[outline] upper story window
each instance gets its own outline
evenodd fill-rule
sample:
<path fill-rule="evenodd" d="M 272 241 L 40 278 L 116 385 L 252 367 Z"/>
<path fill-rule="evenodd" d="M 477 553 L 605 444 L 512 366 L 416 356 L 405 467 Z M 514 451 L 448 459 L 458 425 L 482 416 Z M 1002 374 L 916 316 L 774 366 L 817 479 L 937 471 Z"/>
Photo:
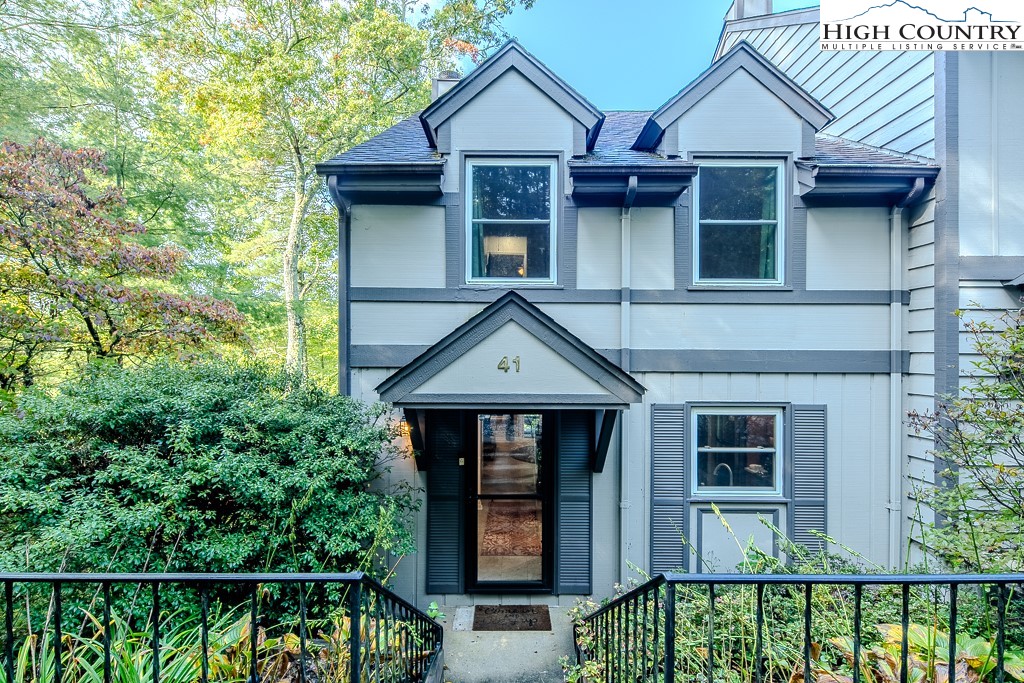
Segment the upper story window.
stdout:
<path fill-rule="evenodd" d="M 694 248 L 694 284 L 737 285 L 780 285 L 784 283 L 784 209 L 783 192 L 785 172 L 782 162 L 703 162 L 698 171 L 695 214 Z"/>
<path fill-rule="evenodd" d="M 692 493 L 696 495 L 712 493 L 763 494 L 778 495 L 782 493 L 781 433 L 782 425 L 782 410 L 774 408 L 755 408 L 710 407 L 694 408 L 691 414 L 693 441 L 692 445 L 694 478 Z"/>
<path fill-rule="evenodd" d="M 555 265 L 557 188 L 556 165 L 554 161 L 530 159 L 467 160 L 467 282 L 503 282 L 552 283 L 556 280 Z"/>

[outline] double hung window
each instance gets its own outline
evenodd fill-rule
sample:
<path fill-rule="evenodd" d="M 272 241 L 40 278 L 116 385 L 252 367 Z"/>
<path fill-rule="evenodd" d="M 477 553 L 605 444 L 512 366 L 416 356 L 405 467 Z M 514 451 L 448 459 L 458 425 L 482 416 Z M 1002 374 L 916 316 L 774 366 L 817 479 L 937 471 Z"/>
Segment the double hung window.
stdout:
<path fill-rule="evenodd" d="M 783 263 L 785 209 L 783 201 L 784 167 L 781 162 L 756 162 L 738 161 L 701 163 L 697 180 L 694 240 L 694 284 L 780 285 L 784 283 Z"/>
<path fill-rule="evenodd" d="M 554 161 L 533 159 L 467 160 L 467 282 L 522 282 L 551 283 L 555 281 L 555 261 L 557 190 L 556 165 Z"/>
<path fill-rule="evenodd" d="M 782 410 L 777 408 L 758 408 L 708 407 L 693 409 L 691 413 L 692 425 L 692 493 L 699 496 L 711 493 L 758 494 L 782 494 Z"/>

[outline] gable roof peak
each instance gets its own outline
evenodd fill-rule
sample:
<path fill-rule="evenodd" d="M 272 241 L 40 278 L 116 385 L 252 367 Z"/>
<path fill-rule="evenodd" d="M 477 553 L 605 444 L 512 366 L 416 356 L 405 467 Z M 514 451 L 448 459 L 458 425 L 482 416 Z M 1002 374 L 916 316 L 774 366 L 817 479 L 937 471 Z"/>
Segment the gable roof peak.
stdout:
<path fill-rule="evenodd" d="M 745 71 L 762 84 L 799 116 L 812 125 L 817 132 L 835 117 L 827 108 L 793 81 L 745 40 L 741 40 L 729 51 L 693 81 L 651 115 L 633 146 L 633 150 L 652 150 L 656 148 L 665 129 L 684 114 L 729 77 L 739 70 Z"/>
<path fill-rule="evenodd" d="M 489 85 L 510 70 L 515 70 L 529 81 L 587 129 L 587 150 L 592 149 L 604 120 L 604 114 L 584 97 L 560 78 L 538 59 L 526 50 L 516 39 L 511 38 L 468 75 L 460 80 L 456 85 L 433 101 L 420 115 L 420 121 L 431 147 L 437 147 L 437 129 Z"/>

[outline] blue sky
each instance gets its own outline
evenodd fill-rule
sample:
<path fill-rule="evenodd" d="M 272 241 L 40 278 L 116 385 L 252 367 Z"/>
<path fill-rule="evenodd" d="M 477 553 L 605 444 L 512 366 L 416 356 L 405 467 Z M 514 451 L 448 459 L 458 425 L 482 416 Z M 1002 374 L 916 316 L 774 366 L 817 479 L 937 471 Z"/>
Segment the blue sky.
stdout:
<path fill-rule="evenodd" d="M 602 110 L 655 109 L 669 99 L 709 66 L 731 0 L 536 0 L 533 9 L 516 11 L 502 23 L 527 49 Z M 819 4 L 816 0 L 774 0 L 775 13 Z"/>

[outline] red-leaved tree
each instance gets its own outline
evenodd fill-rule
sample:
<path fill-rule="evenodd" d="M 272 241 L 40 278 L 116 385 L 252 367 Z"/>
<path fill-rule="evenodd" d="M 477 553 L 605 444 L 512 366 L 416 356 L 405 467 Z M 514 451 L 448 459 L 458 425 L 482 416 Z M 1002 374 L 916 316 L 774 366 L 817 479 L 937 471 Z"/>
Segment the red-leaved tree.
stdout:
<path fill-rule="evenodd" d="M 190 355 L 214 342 L 241 340 L 244 319 L 232 303 L 205 296 L 191 296 L 175 293 L 172 281 L 181 269 L 187 253 L 174 246 L 145 246 L 137 240 L 146 230 L 143 225 L 125 216 L 124 199 L 116 189 L 99 190 L 92 181 L 106 172 L 99 150 L 67 150 L 41 139 L 28 146 L 6 141 L 0 144 L 0 390 L 32 385 L 44 366 L 50 367 L 57 360 L 104 357 L 118 359 L 158 354 Z"/>

